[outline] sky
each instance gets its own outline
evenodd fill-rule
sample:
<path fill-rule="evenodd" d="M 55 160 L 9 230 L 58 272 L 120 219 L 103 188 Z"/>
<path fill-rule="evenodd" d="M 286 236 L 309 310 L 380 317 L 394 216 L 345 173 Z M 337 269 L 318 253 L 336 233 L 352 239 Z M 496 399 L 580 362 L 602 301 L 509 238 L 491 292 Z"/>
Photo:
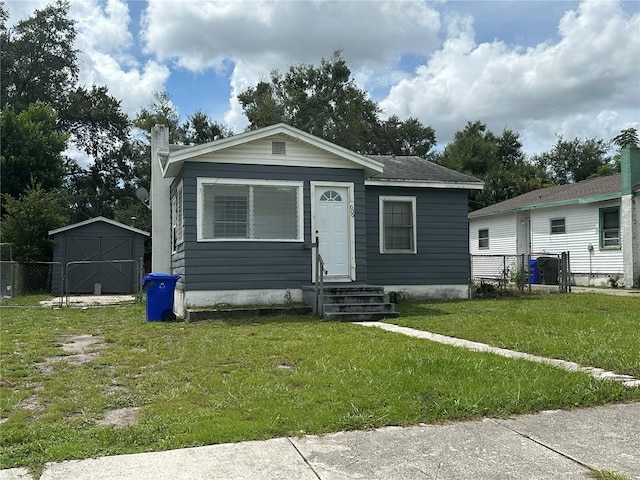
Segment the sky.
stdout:
<path fill-rule="evenodd" d="M 152 104 L 155 92 L 167 91 L 182 120 L 199 109 L 239 134 L 249 124 L 235 96 L 268 77 L 272 70 L 286 71 L 290 65 L 318 64 L 340 48 L 357 84 L 383 109 L 382 118 L 396 115 L 402 120 L 412 116 L 435 129 L 438 147 L 442 149 L 467 122 L 482 121 L 497 135 L 507 128 L 520 133 L 524 151 L 531 156 L 551 149 L 560 135 L 566 139 L 600 138 L 608 141 L 625 128 L 640 128 L 640 1 L 592 0 L 579 1 L 507 0 L 455 1 L 391 0 L 228 0 L 224 1 L 184 0 L 70 0 L 70 16 L 76 20 L 81 85 L 106 85 L 111 95 L 121 100 L 122 109 L 131 116 Z M 5 0 L 10 25 L 48 3 L 42 0 Z"/>

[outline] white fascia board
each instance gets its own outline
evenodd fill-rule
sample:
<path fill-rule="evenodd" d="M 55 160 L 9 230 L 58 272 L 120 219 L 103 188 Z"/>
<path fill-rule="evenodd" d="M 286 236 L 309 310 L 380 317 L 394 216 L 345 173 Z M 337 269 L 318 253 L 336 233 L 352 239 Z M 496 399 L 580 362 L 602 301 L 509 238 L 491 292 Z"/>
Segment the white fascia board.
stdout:
<path fill-rule="evenodd" d="M 187 148 L 170 153 L 169 159 L 163 172 L 164 178 L 176 176 L 185 160 L 208 162 L 210 158 L 197 159 L 200 157 L 243 144 L 276 135 L 284 135 L 332 154 L 366 169 L 369 175 L 383 172 L 384 167 L 382 163 L 354 152 L 285 124 L 277 124 L 261 129 L 247 132 L 212 142 Z"/>
<path fill-rule="evenodd" d="M 150 233 L 141 230 L 115 221 L 101 216 L 100 216 L 89 219 L 74 224 L 48 231 L 48 235 L 54 235 L 58 233 L 94 223 L 99 222 L 104 222 L 122 229 L 134 232 L 146 236 L 150 236 Z"/>
<path fill-rule="evenodd" d="M 386 186 L 403 187 L 426 188 L 458 189 L 475 190 L 482 190 L 484 187 L 484 183 L 457 183 L 437 182 L 419 181 L 397 180 L 365 180 L 365 186 Z"/>

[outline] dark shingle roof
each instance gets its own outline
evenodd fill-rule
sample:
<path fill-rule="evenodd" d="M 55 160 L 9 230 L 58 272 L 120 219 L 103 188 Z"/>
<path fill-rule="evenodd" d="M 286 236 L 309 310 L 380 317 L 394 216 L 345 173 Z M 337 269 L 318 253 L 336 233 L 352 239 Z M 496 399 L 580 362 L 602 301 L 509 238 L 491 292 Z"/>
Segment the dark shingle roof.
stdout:
<path fill-rule="evenodd" d="M 490 206 L 471 212 L 470 217 L 480 216 L 490 214 L 511 210 L 520 209 L 524 210 L 558 202 L 562 203 L 587 199 L 592 198 L 605 197 L 609 196 L 613 197 L 621 195 L 621 174 L 615 174 L 610 176 L 600 177 L 571 184 L 557 186 L 535 190 Z"/>
<path fill-rule="evenodd" d="M 442 166 L 429 161 L 417 156 L 398 156 L 366 155 L 367 157 L 380 162 L 384 164 L 384 171 L 381 173 L 370 178 L 370 180 L 414 182 L 418 183 L 423 182 L 431 182 L 459 184 L 475 184 L 482 185 L 482 181 L 478 179 Z"/>

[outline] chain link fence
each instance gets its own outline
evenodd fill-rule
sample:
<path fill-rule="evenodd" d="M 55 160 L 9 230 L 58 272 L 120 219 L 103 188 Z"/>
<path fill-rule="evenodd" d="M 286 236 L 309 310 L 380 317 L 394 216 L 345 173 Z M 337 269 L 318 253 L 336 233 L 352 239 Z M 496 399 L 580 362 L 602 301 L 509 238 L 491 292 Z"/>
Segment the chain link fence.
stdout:
<path fill-rule="evenodd" d="M 0 261 L 0 307 L 56 307 L 69 306 L 84 307 L 89 306 L 131 304 L 138 302 L 142 294 L 142 279 L 144 275 L 143 260 L 134 260 L 91 261 L 71 262 L 64 264 L 57 262 L 32 262 Z"/>
<path fill-rule="evenodd" d="M 559 254 L 546 253 L 523 255 L 470 255 L 471 275 L 471 280 L 475 290 L 481 292 L 493 289 L 504 290 L 511 288 L 516 288 L 523 292 L 526 287 L 530 293 L 536 285 L 546 285 L 557 286 L 559 292 L 571 292 L 571 281 L 569 252 L 563 252 Z"/>

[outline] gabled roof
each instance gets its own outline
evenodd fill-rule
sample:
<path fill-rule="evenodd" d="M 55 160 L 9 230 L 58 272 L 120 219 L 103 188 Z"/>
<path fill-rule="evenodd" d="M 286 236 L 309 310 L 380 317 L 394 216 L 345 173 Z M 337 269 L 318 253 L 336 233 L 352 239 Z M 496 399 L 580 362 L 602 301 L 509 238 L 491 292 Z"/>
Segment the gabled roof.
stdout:
<path fill-rule="evenodd" d="M 58 233 L 99 222 L 103 222 L 132 232 L 146 236 L 150 235 L 149 233 L 138 229 L 115 221 L 101 216 L 99 216 L 94 218 L 63 227 L 57 229 L 51 230 L 47 233 L 50 235 L 54 235 Z"/>
<path fill-rule="evenodd" d="M 366 180 L 365 185 L 388 185 L 422 187 L 443 188 L 482 189 L 484 184 L 481 180 L 439 165 L 417 156 L 395 156 L 369 155 L 369 157 L 384 164 L 384 171 L 371 177 Z"/>
<path fill-rule="evenodd" d="M 220 151 L 250 142 L 276 136 L 285 136 L 334 155 L 348 163 L 364 168 L 369 176 L 382 172 L 383 168 L 382 164 L 375 160 L 351 151 L 298 129 L 283 123 L 273 125 L 222 139 L 182 149 L 170 149 L 169 158 L 163 170 L 163 177 L 172 177 L 177 175 L 184 161 L 210 161 L 210 156 Z"/>
<path fill-rule="evenodd" d="M 528 210 L 573 204 L 583 204 L 597 202 L 621 197 L 621 174 L 615 174 L 610 176 L 600 177 L 571 184 L 562 185 L 535 190 L 490 206 L 471 212 L 469 218 L 479 217 L 510 212 Z"/>

